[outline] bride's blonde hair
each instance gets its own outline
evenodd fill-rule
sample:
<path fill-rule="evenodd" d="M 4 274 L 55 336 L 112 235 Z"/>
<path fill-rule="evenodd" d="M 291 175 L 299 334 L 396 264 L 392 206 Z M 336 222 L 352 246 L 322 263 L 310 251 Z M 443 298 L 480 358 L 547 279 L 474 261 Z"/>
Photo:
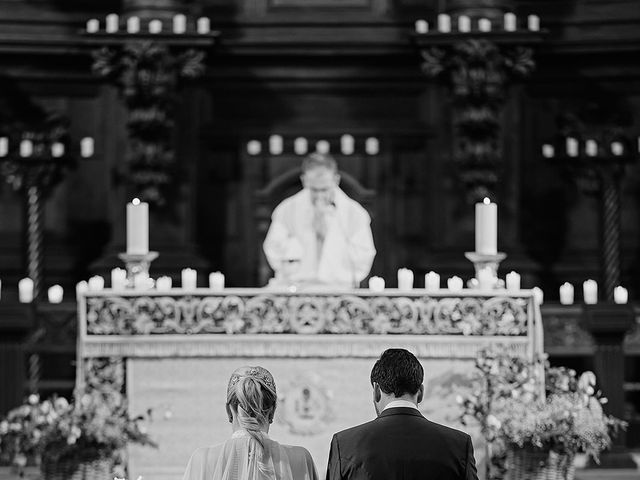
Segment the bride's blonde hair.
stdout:
<path fill-rule="evenodd" d="M 242 367 L 233 372 L 229 381 L 227 393 L 227 402 L 237 413 L 238 425 L 245 430 L 263 446 L 261 428 L 271 422 L 276 407 L 277 397 L 275 382 L 271 373 L 262 367 Z"/>

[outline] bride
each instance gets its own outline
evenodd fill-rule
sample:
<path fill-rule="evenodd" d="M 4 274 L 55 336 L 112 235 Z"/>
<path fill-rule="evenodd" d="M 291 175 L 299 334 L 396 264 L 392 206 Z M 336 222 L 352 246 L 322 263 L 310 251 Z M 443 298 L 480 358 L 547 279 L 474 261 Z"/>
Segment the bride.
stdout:
<path fill-rule="evenodd" d="M 190 458 L 183 480 L 317 480 L 318 476 L 310 453 L 304 447 L 283 445 L 268 437 L 269 426 L 273 420 L 277 399 L 275 382 L 270 372 L 261 367 L 241 367 L 232 374 L 228 384 L 226 409 L 233 432 L 230 438 L 221 444 L 197 449 Z"/>

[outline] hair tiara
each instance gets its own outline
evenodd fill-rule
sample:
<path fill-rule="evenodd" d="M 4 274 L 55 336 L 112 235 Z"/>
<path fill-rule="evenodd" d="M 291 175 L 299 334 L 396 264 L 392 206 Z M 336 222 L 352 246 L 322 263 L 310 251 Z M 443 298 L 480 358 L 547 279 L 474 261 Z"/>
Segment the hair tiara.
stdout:
<path fill-rule="evenodd" d="M 271 389 L 275 392 L 276 391 L 276 387 L 274 379 L 270 372 L 262 367 L 256 366 L 258 367 L 245 367 L 235 371 L 231 376 L 228 386 L 228 390 L 231 391 L 237 384 L 241 378 L 248 377 L 254 378 L 259 380 L 266 384 Z"/>

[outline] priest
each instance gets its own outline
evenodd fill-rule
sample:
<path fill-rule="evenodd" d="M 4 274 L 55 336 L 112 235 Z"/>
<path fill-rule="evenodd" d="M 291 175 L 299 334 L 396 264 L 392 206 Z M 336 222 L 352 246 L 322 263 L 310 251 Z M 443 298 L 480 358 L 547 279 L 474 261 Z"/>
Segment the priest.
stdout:
<path fill-rule="evenodd" d="M 370 271 L 376 251 L 374 245 L 369 214 L 363 207 L 344 193 L 339 187 L 340 177 L 335 159 L 327 154 L 313 153 L 303 159 L 301 179 L 302 190 L 279 204 L 272 214 L 272 221 L 263 246 L 268 262 L 276 274 L 273 283 L 283 285 L 303 285 L 345 288 L 357 287 Z"/>

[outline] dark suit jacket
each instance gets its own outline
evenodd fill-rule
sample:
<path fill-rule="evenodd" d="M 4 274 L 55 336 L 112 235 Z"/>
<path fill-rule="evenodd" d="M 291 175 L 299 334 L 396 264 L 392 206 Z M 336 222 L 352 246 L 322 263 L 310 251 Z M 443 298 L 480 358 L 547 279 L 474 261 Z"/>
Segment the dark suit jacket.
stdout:
<path fill-rule="evenodd" d="M 478 480 L 471 439 L 467 434 L 427 420 L 418 410 L 403 407 L 384 410 L 375 420 L 340 432 L 333 436 L 329 456 L 327 480 L 357 479 L 362 480 Z"/>

